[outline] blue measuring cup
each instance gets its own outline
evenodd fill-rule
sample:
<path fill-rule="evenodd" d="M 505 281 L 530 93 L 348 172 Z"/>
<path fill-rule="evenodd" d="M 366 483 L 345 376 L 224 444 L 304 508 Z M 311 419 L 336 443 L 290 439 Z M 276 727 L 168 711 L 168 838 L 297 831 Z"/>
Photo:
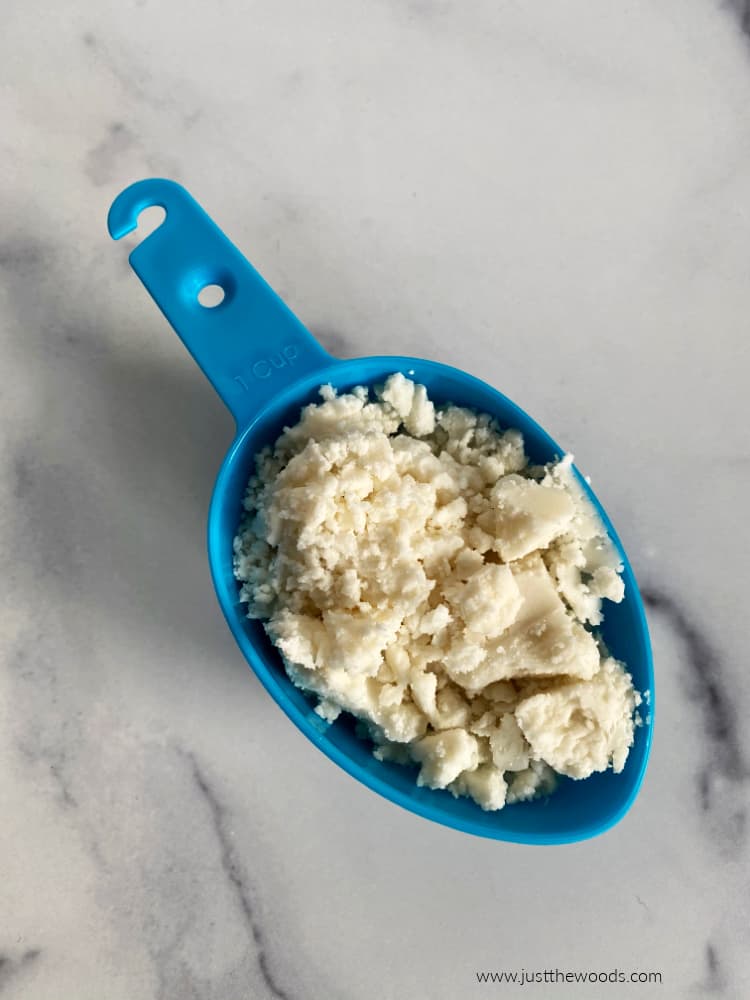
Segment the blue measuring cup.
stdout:
<path fill-rule="evenodd" d="M 374 385 L 398 370 L 424 385 L 435 403 L 453 403 L 492 414 L 502 426 L 521 430 L 531 461 L 544 464 L 562 456 L 563 450 L 530 416 L 494 388 L 460 370 L 428 360 L 397 356 L 339 360 L 330 356 L 182 186 L 165 179 L 147 179 L 129 186 L 113 201 L 108 218 L 109 234 L 116 240 L 137 228 L 139 215 L 148 207 L 159 206 L 166 212 L 163 222 L 134 249 L 129 258 L 134 270 L 233 415 L 238 429 L 216 480 L 208 517 L 208 554 L 215 589 L 226 620 L 244 656 L 270 695 L 313 744 L 363 784 L 414 813 L 464 832 L 517 843 L 558 844 L 586 839 L 607 830 L 625 814 L 636 796 L 645 771 L 651 742 L 653 703 L 653 665 L 644 610 L 632 569 L 607 515 L 583 478 L 576 472 L 618 550 L 624 566 L 625 599 L 619 604 L 606 603 L 601 635 L 612 655 L 626 663 L 637 689 L 650 691 L 652 700 L 622 773 L 603 772 L 581 782 L 563 778 L 552 796 L 487 813 L 468 798 L 454 798 L 449 792 L 417 787 L 415 769 L 374 759 L 370 743 L 356 736 L 353 718 L 344 713 L 331 725 L 315 714 L 314 703 L 288 680 L 280 656 L 258 621 L 248 620 L 233 573 L 232 544 L 241 517 L 243 496 L 259 450 L 275 440 L 285 426 L 296 423 L 302 406 L 317 399 L 318 387 L 329 382 L 342 393 L 357 385 Z M 224 298 L 214 308 L 202 305 L 198 295 L 208 286 L 219 286 Z"/>

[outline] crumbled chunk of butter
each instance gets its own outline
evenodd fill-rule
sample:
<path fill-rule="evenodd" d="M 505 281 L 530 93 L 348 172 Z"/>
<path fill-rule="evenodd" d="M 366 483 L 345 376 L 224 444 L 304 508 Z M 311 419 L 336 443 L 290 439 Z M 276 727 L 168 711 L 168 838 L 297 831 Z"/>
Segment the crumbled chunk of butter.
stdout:
<path fill-rule="evenodd" d="M 508 566 L 490 563 L 484 565 L 469 576 L 457 596 L 456 600 L 467 630 L 494 639 L 513 624 L 524 601 L 513 573 Z"/>
<path fill-rule="evenodd" d="M 632 688 L 631 678 L 617 661 L 607 657 L 596 674 L 589 682 L 569 682 L 560 684 L 554 689 L 536 694 L 520 702 L 516 709 L 516 719 L 535 756 L 544 760 L 559 773 L 579 779 L 611 767 L 617 773 L 622 770 L 633 739 L 634 728 L 633 711 L 641 699 Z"/>
<path fill-rule="evenodd" d="M 422 765 L 417 780 L 419 785 L 426 785 L 431 788 L 445 788 L 461 774 L 468 771 L 473 771 L 478 765 L 478 747 L 476 738 L 462 729 L 451 729 L 428 735 L 415 743 L 413 749 L 414 759 Z"/>
<path fill-rule="evenodd" d="M 529 467 L 519 431 L 500 429 L 488 415 L 451 405 L 435 408 L 424 387 L 396 372 L 372 396 L 363 386 L 339 396 L 331 386 L 321 387 L 322 402 L 304 407 L 299 421 L 259 454 L 245 499 L 246 513 L 234 543 L 234 568 L 249 617 L 262 620 L 294 683 L 319 697 L 318 715 L 332 722 L 343 709 L 359 719 L 373 741 L 378 759 L 420 764 L 419 783 L 473 798 L 485 810 L 549 793 L 556 773 L 580 777 L 608 766 L 621 770 L 631 742 L 636 695 L 622 666 L 604 657 L 587 625 L 601 622 L 603 601 L 623 599 L 620 560 L 573 471 L 569 456 L 545 469 Z"/>
<path fill-rule="evenodd" d="M 536 554 L 510 567 L 521 600 L 514 622 L 500 634 L 482 647 L 483 657 L 471 668 L 456 675 L 447 667 L 454 679 L 470 691 L 479 691 L 487 685 L 499 680 L 564 674 L 585 679 L 592 677 L 599 667 L 600 656 L 595 639 L 566 609 L 541 558 Z"/>
<path fill-rule="evenodd" d="M 486 811 L 498 810 L 504 806 L 506 801 L 507 785 L 501 770 L 491 764 L 482 763 L 475 770 L 464 772 L 448 786 L 455 796 L 466 795 L 472 798 Z"/>
<path fill-rule="evenodd" d="M 546 762 L 539 760 L 533 760 L 527 769 L 509 775 L 506 797 L 506 803 L 511 804 L 517 802 L 527 801 L 552 792 L 557 784 L 557 778 L 555 772 Z"/>
<path fill-rule="evenodd" d="M 404 424 L 408 432 L 416 437 L 423 437 L 433 432 L 435 425 L 435 414 L 434 405 L 427 397 L 425 386 L 417 385 L 414 389 L 414 396 L 409 414 L 404 418 Z"/>
<path fill-rule="evenodd" d="M 410 415 L 414 400 L 415 384 L 401 373 L 394 373 L 388 380 L 380 394 L 383 401 L 391 405 L 402 420 Z"/>
<path fill-rule="evenodd" d="M 506 713 L 502 718 L 498 727 L 489 733 L 489 739 L 493 763 L 502 772 L 509 771 L 514 772 L 521 771 L 528 767 L 530 759 L 530 748 L 519 726 L 514 714 Z"/>
<path fill-rule="evenodd" d="M 512 474 L 500 478 L 492 489 L 490 496 L 492 506 L 477 519 L 480 526 L 488 530 L 494 539 L 493 546 L 507 563 L 546 547 L 556 538 L 564 533 L 574 514 L 574 502 L 569 493 L 563 488 L 551 485 L 544 485 L 517 474 Z"/>

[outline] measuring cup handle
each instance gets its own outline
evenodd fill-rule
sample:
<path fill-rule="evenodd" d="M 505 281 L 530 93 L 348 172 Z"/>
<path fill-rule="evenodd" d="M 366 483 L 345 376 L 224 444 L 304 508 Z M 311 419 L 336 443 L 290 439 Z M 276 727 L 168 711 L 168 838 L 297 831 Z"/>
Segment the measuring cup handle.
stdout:
<path fill-rule="evenodd" d="M 303 374 L 327 366 L 332 360 L 311 334 L 184 188 L 171 180 L 148 179 L 130 185 L 114 200 L 108 215 L 108 231 L 115 241 L 135 229 L 142 210 L 157 205 L 167 212 L 163 222 L 132 251 L 129 258 L 131 266 L 234 416 L 239 428 L 246 425 L 270 398 Z M 218 285 L 223 291 L 223 301 L 211 308 L 200 304 L 198 294 L 207 285 Z"/>

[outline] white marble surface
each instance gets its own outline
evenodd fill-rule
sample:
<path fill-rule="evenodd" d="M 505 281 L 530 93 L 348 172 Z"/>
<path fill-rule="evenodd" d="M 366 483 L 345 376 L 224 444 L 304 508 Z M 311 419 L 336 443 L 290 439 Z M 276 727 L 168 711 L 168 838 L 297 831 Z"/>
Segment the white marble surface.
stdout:
<path fill-rule="evenodd" d="M 468 1000 L 475 997 L 748 997 L 748 683 L 744 594 L 748 543 L 743 493 L 750 484 L 747 332 L 750 309 L 750 40 L 741 33 L 741 6 L 701 0 L 462 4 L 454 0 L 258 0 L 254 3 L 4 0 L 0 49 L 0 333 L 2 340 L 2 660 L 0 670 L 0 996 L 5 1000 Z M 659 701 L 654 751 L 643 792 L 625 821 L 596 841 L 559 849 L 520 848 L 466 837 L 404 812 L 359 786 L 309 746 L 266 696 L 234 646 L 213 597 L 202 542 L 211 483 L 231 434 L 231 420 L 137 282 L 103 225 L 110 200 L 130 181 L 157 173 L 185 182 L 331 350 L 343 354 L 404 352 L 431 356 L 480 374 L 516 398 L 578 456 L 619 528 L 650 601 Z M 554 968 L 661 970 L 660 987 L 480 986 L 475 971 Z"/>

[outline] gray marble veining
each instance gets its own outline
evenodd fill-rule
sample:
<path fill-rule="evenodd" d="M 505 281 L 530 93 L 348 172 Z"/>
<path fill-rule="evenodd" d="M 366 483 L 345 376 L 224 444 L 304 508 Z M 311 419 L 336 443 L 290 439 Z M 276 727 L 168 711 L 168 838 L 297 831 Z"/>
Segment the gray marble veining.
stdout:
<path fill-rule="evenodd" d="M 481 996 L 581 997 L 581 987 L 481 986 L 478 970 L 659 970 L 663 984 L 612 988 L 612 996 L 739 998 L 750 996 L 747 918 L 750 796 L 745 611 L 748 384 L 750 88 L 747 3 L 692 0 L 541 4 L 376 0 L 260 0 L 256 4 L 79 3 L 63 11 L 45 0 L 8 0 L 0 40 L 0 331 L 3 362 L 0 503 L 0 575 L 5 585 L 0 644 L 0 995 L 5 1000 L 461 1000 Z M 232 421 L 140 287 L 103 224 L 111 200 L 125 184 L 153 174 L 185 182 L 333 354 L 412 353 L 472 370 L 515 398 L 574 453 L 612 515 L 643 583 L 657 666 L 655 745 L 643 791 L 628 817 L 603 838 L 562 849 L 538 851 L 467 838 L 404 813 L 360 787 L 309 747 L 270 702 L 233 645 L 213 597 L 204 551 L 205 516 L 213 480 L 232 433 Z"/>
<path fill-rule="evenodd" d="M 265 987 L 271 996 L 280 1000 L 291 1000 L 290 994 L 280 986 L 270 968 L 263 931 L 256 917 L 252 900 L 252 891 L 242 870 L 242 864 L 237 855 L 227 826 L 228 816 L 225 808 L 218 800 L 214 792 L 201 771 L 194 757 L 190 755 L 193 778 L 196 786 L 208 805 L 220 850 L 222 868 L 230 885 L 235 892 L 238 906 L 247 927 L 249 937 L 255 947 L 257 962 Z"/>
<path fill-rule="evenodd" d="M 715 812 L 725 828 L 727 845 L 739 849 L 744 845 L 746 829 L 746 785 L 749 775 L 733 691 L 732 678 L 698 623 L 694 621 L 666 594 L 650 589 L 643 589 L 643 596 L 646 608 L 666 622 L 684 646 L 684 666 L 690 669 L 684 672 L 685 689 L 688 698 L 699 706 L 704 730 L 705 761 L 697 776 L 697 787 L 700 806 L 706 812 Z M 723 785 L 724 796 L 717 802 L 717 786 Z"/>

